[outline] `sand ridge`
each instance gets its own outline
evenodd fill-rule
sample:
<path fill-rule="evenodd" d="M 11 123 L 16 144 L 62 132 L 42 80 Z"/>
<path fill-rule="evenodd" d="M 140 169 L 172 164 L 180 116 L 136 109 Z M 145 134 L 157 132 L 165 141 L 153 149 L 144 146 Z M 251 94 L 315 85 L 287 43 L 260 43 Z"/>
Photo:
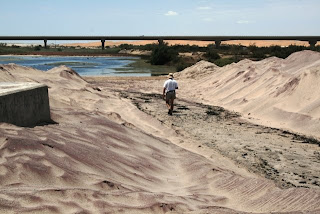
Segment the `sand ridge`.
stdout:
<path fill-rule="evenodd" d="M 244 117 L 251 119 L 256 123 L 274 127 L 288 129 L 308 135 L 319 137 L 320 124 L 318 119 L 320 110 L 319 101 L 319 87 L 316 87 L 320 81 L 320 53 L 311 51 L 303 51 L 293 54 L 285 59 L 281 59 L 273 57 L 257 62 L 245 60 L 220 68 L 210 66 L 208 62 L 203 61 L 185 70 L 177 75 L 184 82 L 182 90 L 187 91 L 188 96 L 200 102 L 211 103 L 242 113 Z M 198 68 L 202 66 L 207 66 L 207 68 L 202 69 L 202 73 L 207 73 L 206 76 L 196 81 L 193 80 L 192 74 L 197 73 Z"/>

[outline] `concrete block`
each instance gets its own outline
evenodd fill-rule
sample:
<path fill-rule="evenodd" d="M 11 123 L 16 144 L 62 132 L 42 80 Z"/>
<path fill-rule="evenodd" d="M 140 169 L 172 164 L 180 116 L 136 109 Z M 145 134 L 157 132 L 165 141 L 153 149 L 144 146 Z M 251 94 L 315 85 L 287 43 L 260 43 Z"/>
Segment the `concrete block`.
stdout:
<path fill-rule="evenodd" d="M 48 88 L 46 85 L 37 83 L 18 83 L 0 82 L 0 122 L 10 123 L 19 126 L 32 127 L 44 123 L 48 123 L 52 122 L 50 116 L 50 112 L 48 92 Z"/>

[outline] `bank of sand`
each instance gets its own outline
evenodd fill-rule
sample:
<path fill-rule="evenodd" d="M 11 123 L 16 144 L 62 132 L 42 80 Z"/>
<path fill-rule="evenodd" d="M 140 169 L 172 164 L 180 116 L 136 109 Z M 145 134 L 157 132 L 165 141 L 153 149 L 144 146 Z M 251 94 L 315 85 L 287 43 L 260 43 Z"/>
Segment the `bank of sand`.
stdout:
<path fill-rule="evenodd" d="M 236 40 L 232 41 L 223 41 L 222 44 L 235 45 L 242 45 L 247 46 L 254 45 L 258 47 L 267 47 L 275 45 L 286 47 L 290 45 L 306 46 L 310 46 L 308 42 L 300 41 L 288 41 L 276 40 L 264 41 L 256 40 L 258 41 L 248 40 Z M 172 40 L 168 41 L 164 41 L 170 45 L 196 45 L 202 47 L 209 46 L 207 45 L 212 44 L 215 42 L 205 41 L 195 41 L 175 40 Z M 105 44 L 107 46 L 118 46 L 122 44 L 143 45 L 149 44 L 158 43 L 158 41 L 106 41 Z M 101 46 L 101 42 L 87 42 L 85 43 L 75 43 L 63 44 L 63 46 L 72 46 L 77 47 L 75 46 L 86 47 L 99 47 Z M 320 45 L 320 42 L 318 42 L 317 45 Z"/>
<path fill-rule="evenodd" d="M 309 109 L 308 116 L 317 121 L 317 88 L 310 88 L 319 75 L 319 54 L 312 52 L 300 52 L 284 60 L 272 58 L 259 62 L 243 61 L 220 69 L 208 62 L 201 62 L 175 76 L 181 85 L 177 95 L 176 109 L 173 116 L 168 116 L 166 108 L 160 95 L 165 77 L 147 78 L 119 78 L 93 77 L 84 79 L 68 68 L 63 66 L 45 72 L 15 65 L 0 65 L 0 81 L 32 81 L 48 84 L 52 119 L 57 123 L 29 128 L 21 127 L 0 123 L 0 213 L 208 213 L 320 213 L 320 208 L 320 150 L 317 142 L 290 132 L 294 127 L 286 126 L 290 131 L 260 126 L 248 122 L 248 114 L 245 110 L 249 107 L 252 117 L 263 120 L 250 106 L 260 104 L 259 109 L 272 108 L 271 102 L 284 111 L 290 111 L 279 101 L 290 102 L 298 92 L 305 90 L 297 107 L 293 102 L 290 110 L 302 114 L 307 114 L 303 109 Z M 237 113 L 215 106 L 217 104 L 224 106 L 231 110 L 240 104 L 238 110 L 245 117 L 241 117 Z M 259 102 L 260 95 L 262 100 L 270 99 L 268 106 Z M 242 107 L 243 98 L 247 107 Z M 289 121 L 297 119 L 290 116 Z M 264 94 L 262 87 L 266 87 Z M 242 92 L 248 87 L 246 93 Z"/>

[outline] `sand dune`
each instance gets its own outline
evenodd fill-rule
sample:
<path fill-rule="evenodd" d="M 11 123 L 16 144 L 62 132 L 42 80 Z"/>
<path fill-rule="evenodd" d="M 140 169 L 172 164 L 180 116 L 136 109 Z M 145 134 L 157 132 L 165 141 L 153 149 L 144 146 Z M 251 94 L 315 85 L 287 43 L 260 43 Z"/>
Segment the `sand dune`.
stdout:
<path fill-rule="evenodd" d="M 305 134 L 320 137 L 320 90 L 318 86 L 320 79 L 320 53 L 309 51 L 304 51 L 293 54 L 285 59 L 281 59 L 273 57 L 257 62 L 245 60 L 220 68 L 212 64 L 203 61 L 185 70 L 178 75 L 182 80 L 186 80 L 191 87 L 184 87 L 183 90 L 189 91 L 188 95 L 203 102 L 218 105 L 240 112 L 247 118 L 251 119 L 260 124 L 288 129 Z M 198 74 L 201 69 L 201 75 L 196 77 L 197 81 L 194 81 L 194 76 Z"/>
<path fill-rule="evenodd" d="M 130 100 L 119 96 L 121 92 L 89 83 L 68 67 L 62 66 L 45 72 L 11 64 L 0 66 L 0 81 L 20 81 L 40 82 L 48 85 L 52 119 L 57 123 L 31 128 L 19 127 L 4 123 L 0 124 L 0 213 L 250 213 L 320 213 L 320 190 L 316 188 L 297 188 L 281 189 L 271 181 L 249 172 L 216 152 L 212 159 L 178 143 L 187 140 L 190 144 L 197 145 L 190 139 L 186 139 L 151 116 L 139 110 Z M 223 68 L 219 68 L 207 62 L 202 62 L 182 72 L 180 77 L 182 90 L 193 95 L 192 99 L 197 99 L 198 93 L 205 102 L 215 102 L 230 108 L 240 105 L 237 110 L 250 113 L 258 118 L 259 108 L 263 110 L 267 116 L 271 116 L 271 108 L 289 112 L 286 102 L 293 101 L 312 79 L 317 78 L 318 55 L 312 52 L 302 52 L 283 60 L 273 58 L 258 62 L 245 61 Z M 311 117 L 318 113 L 317 97 L 314 97 L 318 91 L 314 91 L 313 95 L 302 99 L 309 104 L 301 104 L 294 108 L 296 114 L 306 114 Z M 303 66 L 297 63 L 295 67 L 291 65 L 306 55 L 305 60 L 312 59 Z M 131 83 L 118 81 L 119 86 L 130 89 Z M 190 87 L 183 86 L 184 82 L 196 88 L 194 93 Z M 263 105 L 258 103 L 267 98 L 271 100 Z M 161 85 L 152 87 L 150 91 L 157 91 Z M 290 71 L 296 71 L 297 66 L 300 70 L 291 75 Z M 141 82 L 142 89 L 145 83 L 150 87 L 150 83 Z"/>

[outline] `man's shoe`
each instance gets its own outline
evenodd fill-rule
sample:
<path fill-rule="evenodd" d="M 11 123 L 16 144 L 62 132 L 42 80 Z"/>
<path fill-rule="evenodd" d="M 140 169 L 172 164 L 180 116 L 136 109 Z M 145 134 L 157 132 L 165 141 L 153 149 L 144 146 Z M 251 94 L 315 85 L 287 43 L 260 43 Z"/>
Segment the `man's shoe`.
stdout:
<path fill-rule="evenodd" d="M 172 115 L 172 110 L 169 110 L 168 114 L 171 115 Z"/>

